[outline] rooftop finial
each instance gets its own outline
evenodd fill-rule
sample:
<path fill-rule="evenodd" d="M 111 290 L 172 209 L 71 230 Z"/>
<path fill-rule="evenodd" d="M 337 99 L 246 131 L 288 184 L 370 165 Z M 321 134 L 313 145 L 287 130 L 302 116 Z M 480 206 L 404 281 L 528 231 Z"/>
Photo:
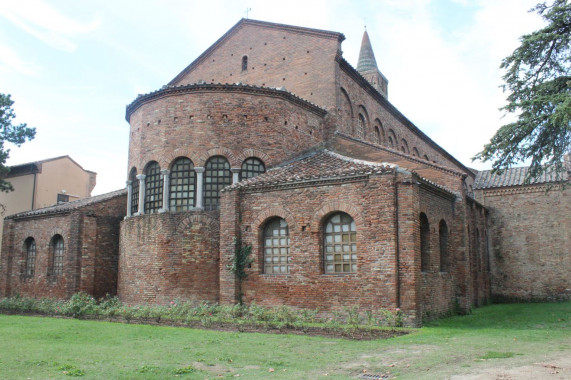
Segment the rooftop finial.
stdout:
<path fill-rule="evenodd" d="M 252 9 L 248 7 L 248 9 L 247 7 L 245 12 L 246 16 L 246 19 L 250 18 L 249 17 L 249 13 Z"/>

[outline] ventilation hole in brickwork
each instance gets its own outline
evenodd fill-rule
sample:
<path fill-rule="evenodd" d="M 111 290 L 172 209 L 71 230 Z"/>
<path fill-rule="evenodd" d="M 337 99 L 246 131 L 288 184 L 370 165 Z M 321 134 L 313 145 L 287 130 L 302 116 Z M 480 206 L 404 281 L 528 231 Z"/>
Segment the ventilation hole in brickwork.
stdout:
<path fill-rule="evenodd" d="M 264 119 L 266 122 L 270 119 L 266 116 L 265 115 Z"/>
<path fill-rule="evenodd" d="M 304 224 L 301 228 L 301 231 L 306 231 L 306 227 Z"/>
<path fill-rule="evenodd" d="M 298 126 L 296 124 L 295 129 L 296 130 L 298 130 Z"/>
<path fill-rule="evenodd" d="M 158 123 L 159 124 L 161 124 L 161 120 L 159 118 Z"/>
<path fill-rule="evenodd" d="M 313 95 L 313 92 L 311 92 L 310 95 Z"/>
<path fill-rule="evenodd" d="M 223 116 L 224 121 L 225 120 L 229 119 L 228 118 L 228 117 L 225 113 Z"/>
<path fill-rule="evenodd" d="M 284 35 L 283 37 L 284 41 L 286 38 Z"/>
<path fill-rule="evenodd" d="M 312 129 L 311 131 L 310 129 L 310 135 L 314 134 L 313 133 Z"/>
<path fill-rule="evenodd" d="M 287 59 L 284 57 L 281 59 L 284 61 Z"/>
<path fill-rule="evenodd" d="M 230 55 L 233 56 L 233 54 Z"/>
<path fill-rule="evenodd" d="M 248 48 L 251 50 L 252 50 L 252 47 Z"/>
<path fill-rule="evenodd" d="M 265 42 L 264 45 L 267 45 L 267 42 Z"/>
<path fill-rule="evenodd" d="M 286 121 L 285 120 L 284 125 L 287 125 L 289 123 Z"/>
<path fill-rule="evenodd" d="M 267 66 L 266 62 L 265 64 L 264 62 L 264 66 Z"/>
<path fill-rule="evenodd" d="M 230 73 L 230 77 L 231 76 L 234 74 Z"/>
<path fill-rule="evenodd" d="M 283 80 L 284 81 L 287 79 L 284 77 Z"/>
<path fill-rule="evenodd" d="M 262 83 L 262 86 L 265 86 L 265 83 Z"/>
<path fill-rule="evenodd" d="M 307 49 L 307 53 L 310 53 L 309 49 L 308 51 Z"/>
<path fill-rule="evenodd" d="M 176 117 L 173 118 L 174 122 L 177 122 L 178 118 Z"/>
<path fill-rule="evenodd" d="M 250 226 L 245 226 L 245 232 L 249 232 L 250 230 Z"/>
<path fill-rule="evenodd" d="M 244 119 L 247 119 L 248 116 L 245 114 L 243 116 Z"/>
<path fill-rule="evenodd" d="M 215 62 L 215 59 L 212 59 L 212 62 Z"/>
<path fill-rule="evenodd" d="M 256 67 L 252 67 L 252 70 L 256 69 L 254 68 Z"/>
<path fill-rule="evenodd" d="M 212 115 L 207 115 L 207 119 L 212 119 Z"/>
<path fill-rule="evenodd" d="M 194 116 L 193 115 L 189 115 L 189 120 L 191 120 L 192 121 Z"/>
<path fill-rule="evenodd" d="M 150 125 L 149 121 L 147 124 L 147 127 L 151 126 Z"/>
<path fill-rule="evenodd" d="M 307 75 L 307 72 L 305 72 L 304 75 Z"/>
<path fill-rule="evenodd" d="M 214 83 L 214 78 L 212 78 L 211 82 Z"/>

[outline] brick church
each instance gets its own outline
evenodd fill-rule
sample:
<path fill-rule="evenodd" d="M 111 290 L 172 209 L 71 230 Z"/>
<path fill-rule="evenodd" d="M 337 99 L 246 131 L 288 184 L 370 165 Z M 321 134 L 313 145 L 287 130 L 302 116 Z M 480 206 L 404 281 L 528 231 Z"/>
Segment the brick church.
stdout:
<path fill-rule="evenodd" d="M 74 202 L 9 216 L 5 222 L 1 263 L 0 296 L 17 294 L 66 298 L 81 290 L 94 295 L 117 294 L 123 302 L 164 304 L 176 299 L 235 304 L 241 291 L 244 302 L 268 306 L 282 305 L 331 311 L 356 305 L 363 310 L 401 309 L 414 325 L 433 317 L 487 303 L 492 298 L 511 300 L 567 299 L 571 297 L 571 194 L 549 173 L 529 184 L 522 182 L 527 168 L 512 168 L 500 176 L 469 169 L 442 148 L 396 109 L 388 99 L 388 81 L 378 68 L 369 38 L 364 32 L 357 69 L 342 57 L 342 33 L 242 19 L 163 88 L 136 98 L 125 110 L 130 129 L 127 189 Z M 234 274 L 229 270 L 238 242 L 252 248 L 252 262 L 240 287 Z"/>

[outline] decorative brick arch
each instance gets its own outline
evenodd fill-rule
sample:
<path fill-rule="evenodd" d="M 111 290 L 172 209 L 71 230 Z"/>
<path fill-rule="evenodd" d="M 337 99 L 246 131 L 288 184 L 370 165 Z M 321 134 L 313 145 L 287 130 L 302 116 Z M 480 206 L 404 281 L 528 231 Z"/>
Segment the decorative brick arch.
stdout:
<path fill-rule="evenodd" d="M 353 218 L 357 226 L 358 230 L 364 227 L 364 221 L 360 209 L 352 205 L 345 202 L 339 201 L 332 201 L 324 204 L 320 209 L 315 212 L 314 217 L 313 223 L 319 226 L 320 230 L 322 228 L 322 224 L 326 217 L 335 212 L 344 212 Z"/>
<path fill-rule="evenodd" d="M 160 162 L 161 168 L 166 168 L 170 170 L 174 161 L 178 158 L 184 157 L 189 159 L 193 162 L 194 166 L 197 166 L 197 162 L 201 160 L 199 156 L 195 154 L 195 152 L 188 149 L 177 149 L 172 152 L 164 157 L 163 158 L 163 162 Z"/>
<path fill-rule="evenodd" d="M 233 151 L 225 147 L 218 147 L 208 150 L 205 155 L 201 161 L 195 164 L 195 166 L 204 166 L 209 158 L 216 156 L 223 156 L 228 160 L 231 167 L 241 167 L 241 162 Z"/>
<path fill-rule="evenodd" d="M 240 166 L 241 166 L 244 160 L 250 157 L 256 157 L 263 161 L 266 167 L 268 162 L 270 158 L 267 154 L 262 151 L 254 149 L 249 148 L 244 150 L 239 154 L 237 155 L 236 159 L 240 161 Z"/>
<path fill-rule="evenodd" d="M 59 235 L 63 238 L 64 242 L 64 250 L 67 251 L 69 240 L 67 236 L 60 227 L 52 229 L 49 233 L 49 238 L 47 242 L 44 242 L 46 248 L 47 246 L 48 250 L 51 249 L 51 246 L 54 236 Z"/>
<path fill-rule="evenodd" d="M 220 229 L 218 220 L 206 214 L 201 214 L 194 213 L 185 217 L 180 221 L 178 223 L 176 227 L 176 234 L 183 234 L 190 229 L 193 225 L 197 224 L 201 224 L 209 227 L 209 229 L 217 235 L 219 234 L 219 229 Z"/>
<path fill-rule="evenodd" d="M 254 219 L 252 227 L 255 233 L 259 233 L 260 227 L 270 218 L 274 217 L 278 217 L 282 218 L 287 222 L 290 229 L 297 230 L 297 224 L 295 219 L 291 213 L 287 210 L 283 208 L 270 208 L 263 211 Z"/>

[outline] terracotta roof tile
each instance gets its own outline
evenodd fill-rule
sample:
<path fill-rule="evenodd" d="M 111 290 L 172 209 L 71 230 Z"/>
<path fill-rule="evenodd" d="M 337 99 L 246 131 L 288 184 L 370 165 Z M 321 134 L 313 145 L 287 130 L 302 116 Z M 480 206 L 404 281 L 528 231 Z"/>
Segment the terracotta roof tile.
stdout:
<path fill-rule="evenodd" d="M 6 219 L 53 214 L 65 213 L 100 202 L 101 202 L 120 196 L 127 194 L 127 189 L 122 189 L 111 192 L 91 197 L 79 199 L 79 200 L 68 202 L 29 211 L 19 213 L 6 217 Z"/>
<path fill-rule="evenodd" d="M 286 184 L 328 180 L 341 179 L 356 176 L 364 176 L 374 174 L 379 174 L 394 170 L 395 166 L 390 164 L 366 161 L 350 158 L 328 150 L 318 150 L 310 153 L 276 167 L 268 170 L 267 172 L 256 177 L 245 180 L 226 188 L 225 190 L 240 189 L 248 189 Z"/>
<path fill-rule="evenodd" d="M 532 180 L 526 184 L 525 180 L 528 173 L 529 167 L 517 167 L 505 170 L 502 174 L 495 174 L 490 170 L 478 172 L 475 180 L 474 189 L 479 189 L 494 188 L 516 186 L 521 186 L 531 184 L 537 184 L 554 183 L 558 182 L 555 170 L 547 170 L 537 178 Z M 561 180 L 566 181 L 569 179 L 568 172 L 562 171 L 560 177 Z"/>

